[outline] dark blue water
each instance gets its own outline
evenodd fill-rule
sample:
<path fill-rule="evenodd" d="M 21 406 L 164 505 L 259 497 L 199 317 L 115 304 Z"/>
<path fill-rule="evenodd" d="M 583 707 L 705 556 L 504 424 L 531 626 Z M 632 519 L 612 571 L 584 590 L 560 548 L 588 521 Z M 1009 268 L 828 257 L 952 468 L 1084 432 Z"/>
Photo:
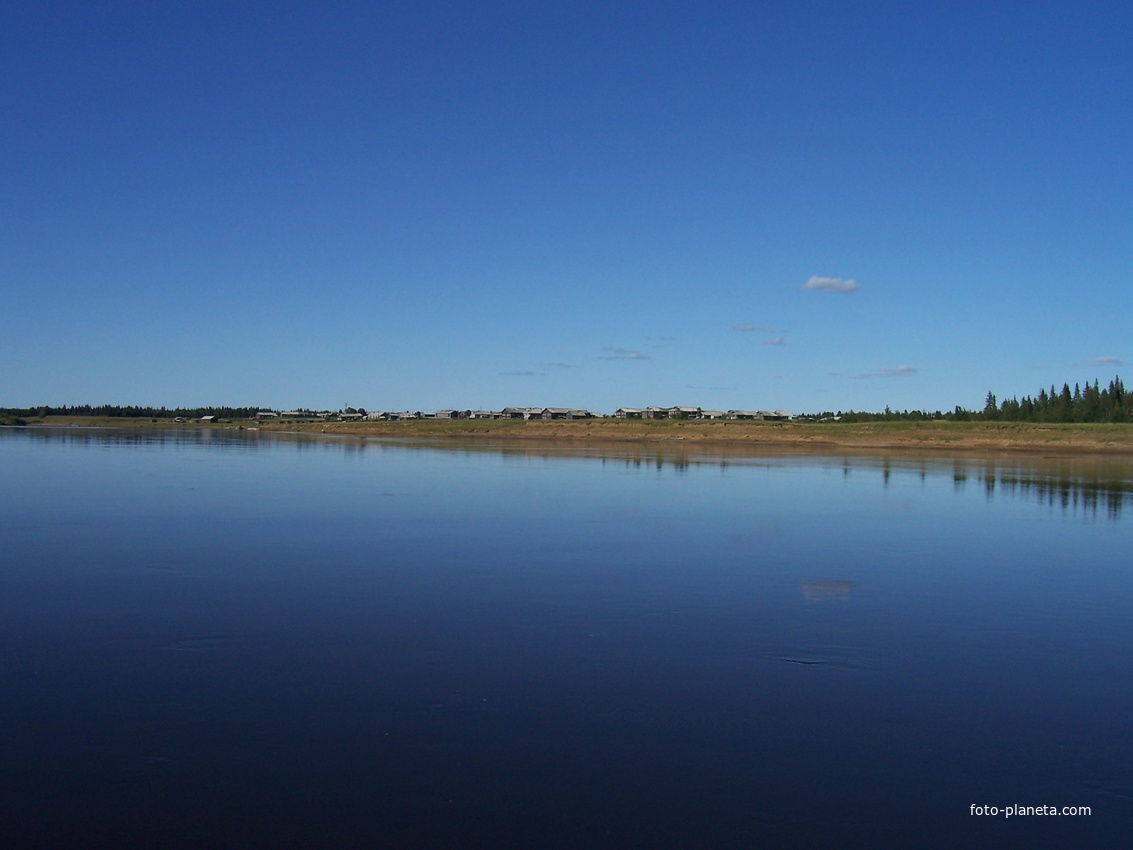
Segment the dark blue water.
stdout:
<path fill-rule="evenodd" d="M 0 847 L 1123 847 L 1133 831 L 1133 468 L 1113 461 L 865 457 L 723 457 L 593 445 L 574 451 L 428 448 L 192 430 L 186 433 L 0 429 Z M 1089 816 L 972 816 L 971 806 L 1089 806 Z"/>

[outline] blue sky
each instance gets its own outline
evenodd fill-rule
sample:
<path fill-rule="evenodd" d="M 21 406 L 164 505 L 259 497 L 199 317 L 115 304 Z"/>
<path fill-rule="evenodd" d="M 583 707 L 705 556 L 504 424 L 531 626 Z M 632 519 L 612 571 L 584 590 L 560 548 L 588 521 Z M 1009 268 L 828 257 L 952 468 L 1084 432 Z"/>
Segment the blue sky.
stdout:
<path fill-rule="evenodd" d="M 11 1 L 0 8 L 0 406 L 89 403 L 395 409 L 545 405 L 612 409 L 650 404 L 822 410 L 980 407 L 989 388 L 1002 397 L 1117 375 L 1129 357 L 1128 296 L 1133 260 L 1133 50 L 1133 8 L 1124 3 L 695 3 L 325 2 L 50 3 Z"/>

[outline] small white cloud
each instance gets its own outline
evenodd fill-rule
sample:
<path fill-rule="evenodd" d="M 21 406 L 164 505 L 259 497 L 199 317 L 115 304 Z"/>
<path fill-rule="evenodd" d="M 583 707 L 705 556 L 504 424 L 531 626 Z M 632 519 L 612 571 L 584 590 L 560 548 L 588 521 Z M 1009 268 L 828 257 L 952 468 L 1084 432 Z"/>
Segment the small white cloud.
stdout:
<path fill-rule="evenodd" d="M 1124 361 L 1120 358 L 1115 356 L 1102 356 L 1104 357 L 1099 357 L 1090 362 L 1090 365 L 1095 366 L 1106 366 L 1121 367 L 1124 365 Z"/>
<path fill-rule="evenodd" d="M 765 340 L 763 344 L 767 345 L 776 346 L 783 346 L 785 342 L 782 336 L 776 336 Z"/>
<path fill-rule="evenodd" d="M 602 350 L 608 353 L 598 359 L 607 360 L 646 360 L 651 358 L 639 352 L 618 347 L 610 346 L 603 346 Z"/>
<path fill-rule="evenodd" d="M 802 286 L 803 290 L 842 294 L 851 294 L 857 291 L 859 287 L 856 280 L 813 276 Z"/>
<path fill-rule="evenodd" d="M 900 377 L 909 376 L 917 373 L 917 369 L 906 365 L 900 365 L 894 368 L 879 369 L 875 370 L 875 374 L 880 377 Z"/>

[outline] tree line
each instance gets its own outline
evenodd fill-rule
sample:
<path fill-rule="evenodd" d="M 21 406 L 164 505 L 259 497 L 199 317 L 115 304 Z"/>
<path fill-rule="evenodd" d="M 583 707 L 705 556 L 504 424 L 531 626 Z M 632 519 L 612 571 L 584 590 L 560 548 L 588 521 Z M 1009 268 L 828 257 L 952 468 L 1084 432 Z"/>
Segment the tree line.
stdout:
<path fill-rule="evenodd" d="M 811 418 L 834 419 L 844 422 L 909 421 L 943 420 L 962 421 L 994 421 L 1048 423 L 1112 423 L 1133 422 L 1133 398 L 1126 390 L 1120 377 L 1116 377 L 1103 388 L 1095 378 L 1094 383 L 1075 384 L 1073 390 L 1066 382 L 1060 391 L 1052 385 L 1049 389 L 1040 389 L 1036 396 L 1013 397 L 999 402 L 994 392 L 988 391 L 983 409 L 970 410 L 957 405 L 952 411 L 892 410 L 887 406 L 883 412 L 841 411 L 835 413 L 828 411 Z"/>
<path fill-rule="evenodd" d="M 180 417 L 188 419 L 202 417 L 208 415 L 226 419 L 251 419 L 264 407 L 215 407 L 179 408 L 109 405 L 65 405 L 60 407 L 52 406 L 42 406 L 22 409 L 10 408 L 0 410 L 3 415 L 16 417 L 39 418 L 51 416 L 99 417 L 104 418 L 149 418 L 168 419 Z"/>
<path fill-rule="evenodd" d="M 992 421 L 998 420 L 1007 421 L 1065 423 L 1113 423 L 1133 421 L 1133 402 L 1119 377 L 1115 377 L 1104 389 L 1096 379 L 1092 385 L 1087 381 L 1084 388 L 1076 383 L 1072 391 L 1066 382 L 1058 392 L 1053 385 L 1047 390 L 1042 388 L 1036 397 L 1026 396 L 1020 400 L 1014 397 L 998 402 L 994 393 L 989 391 L 979 418 Z"/>
<path fill-rule="evenodd" d="M 1110 423 L 1133 422 L 1133 400 L 1118 376 L 1103 388 L 1096 379 L 1083 387 L 1076 383 L 1072 389 L 1066 382 L 1060 391 L 1053 387 L 1040 389 L 1036 396 L 1012 397 L 1000 402 L 992 391 L 988 391 L 983 410 L 969 410 L 957 405 L 952 411 L 894 410 L 887 406 L 883 412 L 829 411 L 802 418 L 811 419 L 837 419 L 844 422 L 907 421 L 928 421 L 932 420 L 1058 423 Z M 217 407 L 177 408 L 109 405 L 76 405 L 56 407 L 52 406 L 18 409 L 0 409 L 0 418 L 42 418 L 46 416 L 74 416 L 167 419 L 179 417 L 194 419 L 209 415 L 222 419 L 250 419 L 266 407 Z M 355 412 L 355 408 L 345 408 L 347 413 Z"/>

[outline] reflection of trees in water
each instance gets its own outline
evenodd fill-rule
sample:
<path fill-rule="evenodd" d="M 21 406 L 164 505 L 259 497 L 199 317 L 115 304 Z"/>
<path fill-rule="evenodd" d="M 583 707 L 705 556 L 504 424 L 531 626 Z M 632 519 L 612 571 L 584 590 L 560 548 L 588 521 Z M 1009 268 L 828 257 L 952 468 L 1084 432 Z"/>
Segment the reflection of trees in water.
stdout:
<path fill-rule="evenodd" d="M 232 448 L 244 451 L 289 447 L 301 449 L 338 448 L 347 442 L 333 443 L 318 435 L 278 433 L 261 434 L 253 430 L 190 425 L 182 427 L 148 427 L 140 426 L 116 427 L 68 427 L 62 426 L 40 427 L 26 427 L 12 430 L 35 441 L 108 448 L 121 447 L 158 447 L 164 445 L 200 446 L 219 449 Z M 360 446 L 362 442 L 355 440 L 355 444 Z"/>
<path fill-rule="evenodd" d="M 191 427 L 184 429 L 162 429 L 139 427 L 116 428 L 112 427 L 44 427 L 21 429 L 21 433 L 35 441 L 111 448 L 118 446 L 132 447 L 143 446 L 156 446 L 173 442 L 179 444 L 204 444 L 223 441 L 216 429 L 204 427 Z"/>
<path fill-rule="evenodd" d="M 1092 518 L 1101 513 L 1113 520 L 1118 519 L 1127 502 L 1133 500 L 1133 482 L 1128 475 L 1128 466 L 1124 467 L 1121 475 L 1111 463 L 1104 461 L 1023 466 L 1003 464 L 995 461 L 982 462 L 966 460 L 955 462 L 953 477 L 955 487 L 960 490 L 971 476 L 985 490 L 988 501 L 1000 494 L 1029 500 L 1069 513 L 1081 513 Z"/>
<path fill-rule="evenodd" d="M 746 466 L 759 465 L 759 459 L 748 456 L 729 457 L 718 452 L 710 453 L 624 443 L 591 443 L 580 441 L 554 444 L 531 441 L 504 443 L 459 441 L 382 441 L 387 445 L 395 445 L 402 448 L 427 449 L 442 451 L 459 451 L 469 454 L 494 454 L 508 461 L 567 459 L 572 460 L 595 460 L 604 465 L 620 465 L 632 469 L 654 468 L 659 471 L 670 468 L 681 474 L 694 466 L 713 466 L 724 470 L 737 463 Z"/>
<path fill-rule="evenodd" d="M 1133 499 L 1133 464 L 1128 459 L 1086 458 L 1059 461 L 1044 459 L 957 459 L 936 455 L 864 453 L 827 455 L 810 452 L 754 452 L 743 447 L 645 445 L 619 442 L 521 443 L 471 443 L 460 441 L 381 441 L 387 445 L 448 451 L 495 454 L 513 461 L 563 459 L 593 459 L 605 465 L 619 464 L 632 469 L 655 468 L 659 471 L 669 467 L 682 474 L 692 467 L 714 466 L 721 470 L 799 466 L 818 467 L 839 471 L 847 479 L 856 470 L 880 470 L 885 487 L 897 476 L 916 475 L 923 484 L 933 477 L 952 475 L 954 489 L 962 489 L 971 481 L 985 490 L 989 500 L 997 495 L 1028 498 L 1069 511 L 1082 509 L 1093 515 L 1101 511 L 1117 519 L 1127 499 Z"/>
<path fill-rule="evenodd" d="M 886 488 L 896 476 L 917 475 L 921 480 L 951 474 L 954 489 L 963 490 L 970 483 L 983 489 L 988 500 L 1003 497 L 1023 498 L 1067 512 L 1118 519 L 1128 500 L 1133 502 L 1133 462 L 1123 458 L 1088 457 L 1055 459 L 1029 458 L 965 458 L 879 453 L 821 454 L 810 452 L 754 452 L 747 447 L 665 445 L 616 442 L 500 442 L 457 439 L 399 439 L 226 429 L 188 425 L 183 428 L 67 428 L 14 428 L 6 430 L 36 440 L 111 447 L 124 446 L 196 445 L 218 450 L 336 452 L 355 459 L 372 452 L 415 450 L 473 455 L 492 454 L 514 464 L 557 459 L 588 459 L 632 469 L 672 469 L 681 474 L 694 467 L 712 466 L 720 469 L 804 466 L 839 471 L 845 479 L 857 470 L 879 470 Z"/>

